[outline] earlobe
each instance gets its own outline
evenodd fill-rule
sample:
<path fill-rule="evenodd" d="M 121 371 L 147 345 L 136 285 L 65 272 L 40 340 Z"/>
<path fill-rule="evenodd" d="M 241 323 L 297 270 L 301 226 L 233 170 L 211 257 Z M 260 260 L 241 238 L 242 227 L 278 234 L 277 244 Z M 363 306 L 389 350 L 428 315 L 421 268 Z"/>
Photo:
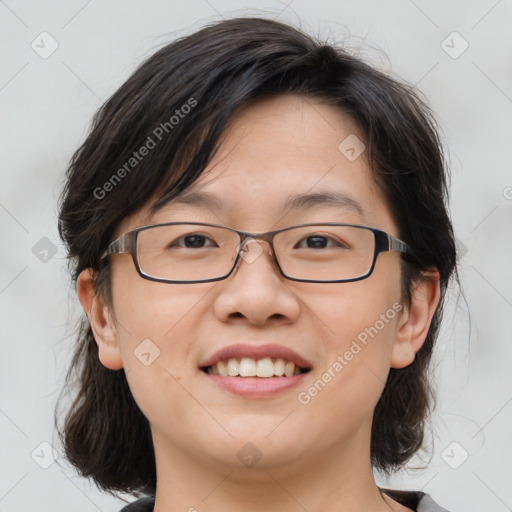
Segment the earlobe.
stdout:
<path fill-rule="evenodd" d="M 90 267 L 81 272 L 77 280 L 77 291 L 80 302 L 89 320 L 98 348 L 99 359 L 104 366 L 113 370 L 117 370 L 123 367 L 118 336 L 111 309 L 102 300 L 94 286 L 94 272 Z"/>
<path fill-rule="evenodd" d="M 439 303 L 440 297 L 440 278 L 438 270 L 425 273 L 423 277 L 414 283 L 411 293 L 411 302 L 410 306 L 405 308 L 399 323 L 395 341 L 393 347 L 390 366 L 393 368 L 403 368 L 411 364 L 414 360 L 416 354 L 422 346 L 427 336 L 433 316 Z"/>

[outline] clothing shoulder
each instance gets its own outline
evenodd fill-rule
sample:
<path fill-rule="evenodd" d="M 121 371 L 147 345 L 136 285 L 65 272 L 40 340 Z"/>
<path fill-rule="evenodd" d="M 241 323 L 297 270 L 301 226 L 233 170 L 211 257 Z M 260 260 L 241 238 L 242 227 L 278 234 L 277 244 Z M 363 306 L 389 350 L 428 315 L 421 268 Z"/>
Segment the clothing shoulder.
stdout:
<path fill-rule="evenodd" d="M 440 506 L 432 499 L 430 495 L 420 491 L 407 491 L 387 489 L 380 489 L 386 494 L 402 505 L 416 512 L 449 512 L 448 510 Z"/>
<path fill-rule="evenodd" d="M 441 507 L 427 494 L 419 491 L 403 491 L 387 490 L 384 492 L 403 505 L 417 512 L 450 512 L 446 509 Z M 144 497 L 128 505 L 121 510 L 121 512 L 153 512 L 154 504 L 154 497 Z"/>
<path fill-rule="evenodd" d="M 123 508 L 120 512 L 153 512 L 154 504 L 154 497 L 150 496 L 151 497 L 147 497 L 141 498 Z"/>
<path fill-rule="evenodd" d="M 424 494 L 424 496 L 420 500 L 417 510 L 417 512 L 449 512 L 448 510 L 438 505 L 428 494 Z"/>

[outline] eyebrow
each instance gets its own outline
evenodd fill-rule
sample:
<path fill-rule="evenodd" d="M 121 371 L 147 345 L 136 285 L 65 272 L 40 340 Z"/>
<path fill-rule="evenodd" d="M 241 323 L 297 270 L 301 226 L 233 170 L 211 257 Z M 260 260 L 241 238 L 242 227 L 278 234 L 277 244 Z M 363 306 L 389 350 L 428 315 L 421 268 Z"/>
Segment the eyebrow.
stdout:
<path fill-rule="evenodd" d="M 282 213 L 289 210 L 304 209 L 328 206 L 352 211 L 364 217 L 364 211 L 361 205 L 354 199 L 348 195 L 342 192 L 327 190 L 322 190 L 312 193 L 299 194 L 288 196 L 282 207 L 281 212 Z"/>
<path fill-rule="evenodd" d="M 348 210 L 363 216 L 365 212 L 361 205 L 353 198 L 343 192 L 328 190 L 321 190 L 313 193 L 307 193 L 291 195 L 286 198 L 279 213 L 283 214 L 288 211 L 324 207 L 336 207 L 344 210 Z M 220 211 L 224 209 L 223 203 L 219 198 L 212 194 L 207 192 L 201 192 L 189 189 L 184 191 L 165 204 L 163 207 L 181 204 L 194 206 L 209 209 L 215 211 Z"/>

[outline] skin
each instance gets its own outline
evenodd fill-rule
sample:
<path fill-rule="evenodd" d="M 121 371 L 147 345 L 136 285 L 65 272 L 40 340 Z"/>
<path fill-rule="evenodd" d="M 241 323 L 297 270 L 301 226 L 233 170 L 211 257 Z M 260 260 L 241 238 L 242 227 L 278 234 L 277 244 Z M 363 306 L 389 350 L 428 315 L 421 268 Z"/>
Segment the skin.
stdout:
<path fill-rule="evenodd" d="M 275 510 L 298 511 L 410 511 L 380 492 L 373 478 L 370 462 L 370 438 L 373 410 L 382 392 L 389 369 L 407 367 L 423 344 L 440 295 L 438 273 L 415 284 L 409 308 L 401 301 L 399 253 L 380 253 L 372 276 L 359 282 L 331 284 L 303 283 L 286 280 L 277 270 L 265 242 L 259 242 L 264 252 L 250 264 L 242 260 L 229 278 L 213 283 L 189 284 L 162 284 L 140 278 L 128 253 L 111 257 L 113 304 L 105 304 L 94 288 L 90 269 L 83 271 L 78 280 L 78 295 L 93 328 L 101 362 L 113 371 L 124 367 L 133 396 L 151 424 L 157 464 L 156 511 L 196 510 L 218 512 Z M 293 95 L 261 100 L 237 113 L 230 124 L 219 152 L 198 181 L 201 189 L 219 197 L 225 209 L 218 212 L 189 205 L 167 206 L 150 218 L 147 207 L 122 221 L 115 237 L 142 224 L 170 221 L 201 221 L 221 224 L 252 232 L 262 232 L 299 223 L 336 221 L 368 225 L 399 236 L 392 215 L 369 170 L 366 153 L 350 162 L 337 148 L 350 133 L 363 138 L 353 121 L 339 110 L 312 99 Z M 197 365 L 222 347 L 237 343 L 261 344 L 276 343 L 291 347 L 314 366 L 302 385 L 267 399 L 244 399 L 212 385 Z M 306 406 L 298 402 L 297 395 L 313 384 L 350 346 L 354 338 L 398 302 L 405 307 Z M 277 214 L 287 194 L 311 192 L 322 188 L 339 191 L 351 196 L 362 206 L 364 213 L 324 206 Z M 160 349 L 160 356 L 146 367 L 134 355 L 134 350 L 147 337 Z M 248 441 L 257 447 L 263 457 L 251 468 L 243 466 L 236 454 Z"/>

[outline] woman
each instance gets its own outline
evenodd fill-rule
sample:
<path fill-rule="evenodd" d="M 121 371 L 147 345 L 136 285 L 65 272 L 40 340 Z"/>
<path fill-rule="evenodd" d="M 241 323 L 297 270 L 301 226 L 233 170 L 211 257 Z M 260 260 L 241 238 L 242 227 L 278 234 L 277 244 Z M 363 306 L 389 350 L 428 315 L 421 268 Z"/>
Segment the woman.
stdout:
<path fill-rule="evenodd" d="M 305 510 L 312 511 L 443 511 L 427 494 L 378 488 L 372 469 L 389 474 L 403 466 L 422 446 L 424 427 L 431 404 L 427 369 L 439 328 L 444 294 L 455 267 L 454 235 L 446 206 L 446 170 L 433 116 L 413 90 L 333 46 L 328 46 L 289 26 L 265 19 L 237 18 L 216 23 L 162 48 L 142 65 L 97 113 L 91 133 L 71 161 L 61 205 L 59 231 L 69 250 L 78 296 L 85 311 L 70 372 L 78 374 L 78 392 L 60 431 L 68 459 L 102 489 L 148 495 L 123 510 L 158 511 Z"/>

